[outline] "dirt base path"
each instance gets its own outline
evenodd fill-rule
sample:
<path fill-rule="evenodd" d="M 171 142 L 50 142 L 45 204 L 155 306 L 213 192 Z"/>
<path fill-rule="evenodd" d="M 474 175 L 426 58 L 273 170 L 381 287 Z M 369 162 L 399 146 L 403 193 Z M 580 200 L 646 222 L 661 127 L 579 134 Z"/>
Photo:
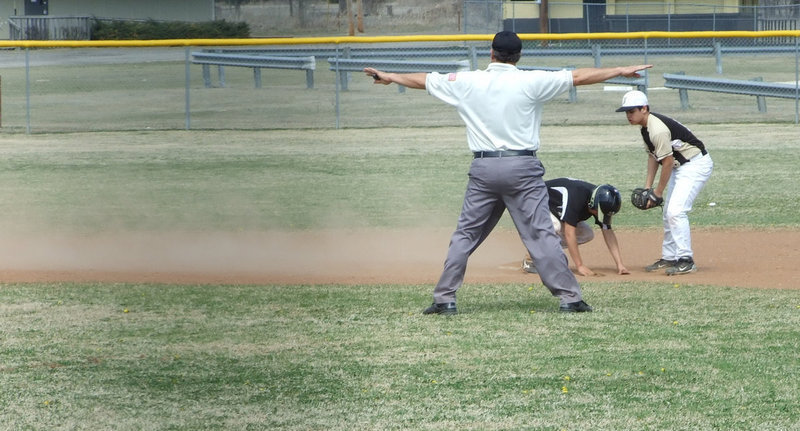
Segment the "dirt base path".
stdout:
<path fill-rule="evenodd" d="M 40 238 L 4 238 L 0 243 L 0 282 L 43 282 L 47 281 L 265 284 L 434 284 L 440 274 L 451 232 L 442 230 L 355 230 L 341 231 L 232 233 L 108 234 L 88 237 L 47 235 Z M 618 276 L 601 236 L 580 248 L 588 266 L 600 274 L 596 277 L 579 277 L 581 281 L 676 281 L 683 283 L 762 288 L 800 289 L 800 274 L 795 267 L 800 259 L 800 231 L 786 230 L 749 231 L 745 230 L 696 230 L 692 232 L 696 261 L 700 269 L 697 273 L 674 277 L 644 272 L 643 267 L 660 257 L 661 231 L 618 231 L 625 263 L 632 275 Z M 515 231 L 498 230 L 479 248 L 470 260 L 465 282 L 518 283 L 540 282 L 538 276 L 521 272 L 520 264 L 525 252 Z"/>

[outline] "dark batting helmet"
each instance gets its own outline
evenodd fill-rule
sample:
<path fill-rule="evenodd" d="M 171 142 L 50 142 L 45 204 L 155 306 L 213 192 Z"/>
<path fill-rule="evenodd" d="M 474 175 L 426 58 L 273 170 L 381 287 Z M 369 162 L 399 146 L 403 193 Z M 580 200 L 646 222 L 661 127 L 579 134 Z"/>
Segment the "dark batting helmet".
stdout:
<path fill-rule="evenodd" d="M 597 186 L 594 190 L 589 204 L 590 208 L 599 210 L 603 215 L 602 223 L 610 225 L 611 217 L 620 210 L 622 200 L 620 192 L 614 187 L 608 184 Z"/>

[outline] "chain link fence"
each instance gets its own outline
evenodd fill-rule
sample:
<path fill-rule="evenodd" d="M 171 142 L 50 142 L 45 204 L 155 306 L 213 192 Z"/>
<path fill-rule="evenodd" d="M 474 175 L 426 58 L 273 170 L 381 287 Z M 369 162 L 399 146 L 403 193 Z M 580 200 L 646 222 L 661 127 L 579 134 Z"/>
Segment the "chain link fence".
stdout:
<path fill-rule="evenodd" d="M 371 43 L 365 39 L 354 42 L 245 46 L 22 48 L 0 50 L 0 133 L 45 133 L 131 130 L 312 129 L 461 126 L 457 113 L 422 91 L 377 85 L 361 71 L 366 64 L 388 71 L 452 71 L 482 69 L 488 64 L 491 35 L 460 40 L 425 40 L 424 36 Z M 520 68 L 544 70 L 649 63 L 654 64 L 643 81 L 618 80 L 582 87 L 553 101 L 545 111 L 545 124 L 619 124 L 626 119 L 615 111 L 625 90 L 640 88 L 647 91 L 653 110 L 700 123 L 742 123 L 799 122 L 800 37 L 794 31 L 741 35 L 720 34 L 709 37 L 690 37 L 678 33 L 669 37 L 638 37 L 606 39 L 590 34 L 547 40 L 525 38 Z"/>

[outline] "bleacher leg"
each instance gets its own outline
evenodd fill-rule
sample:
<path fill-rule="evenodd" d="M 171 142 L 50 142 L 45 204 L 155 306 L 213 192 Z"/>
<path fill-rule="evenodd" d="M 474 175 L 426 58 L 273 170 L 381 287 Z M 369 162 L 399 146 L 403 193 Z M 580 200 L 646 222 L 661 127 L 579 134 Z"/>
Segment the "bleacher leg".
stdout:
<path fill-rule="evenodd" d="M 757 104 L 759 112 L 765 113 L 767 109 L 765 97 L 761 96 L 756 96 L 757 98 Z M 755 77 L 751 79 L 752 81 L 763 82 L 763 77 Z"/>
<path fill-rule="evenodd" d="M 757 103 L 759 112 L 763 113 L 767 112 L 766 101 L 764 96 L 757 96 Z"/>
<path fill-rule="evenodd" d="M 210 88 L 211 87 L 210 66 L 207 64 L 203 64 L 202 67 L 202 74 L 204 82 L 204 84 L 206 88 Z"/>
<path fill-rule="evenodd" d="M 685 110 L 688 109 L 689 105 L 688 96 L 688 91 L 685 89 L 679 89 L 679 94 L 681 105 L 681 109 Z"/>

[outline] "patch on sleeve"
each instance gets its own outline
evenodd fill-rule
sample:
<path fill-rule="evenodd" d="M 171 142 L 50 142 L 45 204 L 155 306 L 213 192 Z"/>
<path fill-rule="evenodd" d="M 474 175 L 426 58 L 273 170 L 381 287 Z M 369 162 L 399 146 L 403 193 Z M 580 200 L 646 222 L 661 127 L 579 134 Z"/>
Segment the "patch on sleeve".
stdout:
<path fill-rule="evenodd" d="M 449 73 L 448 76 L 448 81 L 455 81 L 457 76 L 457 74 L 455 73 Z"/>

